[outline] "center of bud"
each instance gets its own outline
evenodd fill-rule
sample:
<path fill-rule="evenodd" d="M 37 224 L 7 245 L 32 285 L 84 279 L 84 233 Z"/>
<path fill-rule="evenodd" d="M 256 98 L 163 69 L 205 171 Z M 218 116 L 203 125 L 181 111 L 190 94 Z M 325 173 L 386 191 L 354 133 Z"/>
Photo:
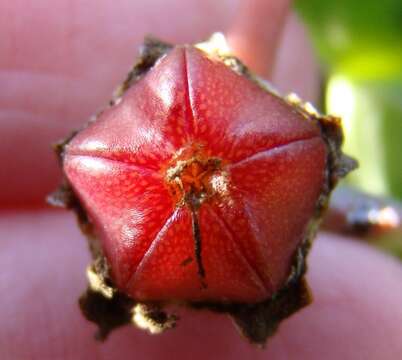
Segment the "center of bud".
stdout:
<path fill-rule="evenodd" d="M 216 184 L 223 175 L 221 168 L 222 162 L 219 158 L 207 157 L 198 149 L 190 148 L 192 149 L 182 149 L 175 157 L 166 171 L 166 180 L 169 185 L 172 194 L 178 203 L 186 203 L 192 208 L 196 209 L 206 200 L 210 198 L 217 193 L 217 188 Z"/>

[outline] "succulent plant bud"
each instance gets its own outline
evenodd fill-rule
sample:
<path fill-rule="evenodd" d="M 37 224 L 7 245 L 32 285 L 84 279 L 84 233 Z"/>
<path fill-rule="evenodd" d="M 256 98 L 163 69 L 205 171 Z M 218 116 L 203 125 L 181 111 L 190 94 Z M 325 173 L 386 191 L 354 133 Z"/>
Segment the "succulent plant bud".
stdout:
<path fill-rule="evenodd" d="M 306 254 L 331 191 L 340 177 L 345 175 L 355 164 L 340 151 L 342 136 L 339 119 L 321 116 L 308 104 L 304 104 L 294 95 L 282 98 L 249 72 L 236 58 L 215 48 L 213 42 L 196 45 L 172 46 L 149 39 L 144 45 L 140 59 L 116 94 L 109 107 L 58 147 L 66 182 L 61 192 L 64 204 L 76 209 L 83 227 L 90 239 L 94 262 L 89 270 L 90 288 L 81 301 L 86 316 L 99 324 L 104 336 L 113 327 L 132 321 L 155 332 L 173 326 L 175 318 L 164 313 L 163 306 L 170 304 L 181 304 L 230 313 L 242 331 L 252 342 L 263 344 L 281 320 L 309 302 L 309 293 L 304 280 Z"/>

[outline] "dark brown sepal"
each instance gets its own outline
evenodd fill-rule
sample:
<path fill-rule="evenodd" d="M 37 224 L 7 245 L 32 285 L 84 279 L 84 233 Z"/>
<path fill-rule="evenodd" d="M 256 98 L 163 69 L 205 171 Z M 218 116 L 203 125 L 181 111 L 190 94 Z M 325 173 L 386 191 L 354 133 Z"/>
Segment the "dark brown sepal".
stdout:
<path fill-rule="evenodd" d="M 84 316 L 88 320 L 98 325 L 98 330 L 95 334 L 96 339 L 102 341 L 106 339 L 110 332 L 116 328 L 127 324 L 131 322 L 131 309 L 133 308 L 134 304 L 133 300 L 127 297 L 126 295 L 119 293 L 114 294 L 111 298 L 105 297 L 102 293 L 93 291 L 89 286 L 85 293 L 83 293 L 79 299 L 79 305 Z"/>
<path fill-rule="evenodd" d="M 280 323 L 289 316 L 311 303 L 312 299 L 310 291 L 306 281 L 303 277 L 301 280 L 290 284 L 276 294 L 269 300 L 251 306 L 244 305 L 228 313 L 233 319 L 236 326 L 244 337 L 252 343 L 262 346 L 266 344 L 267 338 L 273 335 L 277 330 Z"/>
<path fill-rule="evenodd" d="M 229 314 L 242 335 L 251 343 L 263 347 L 266 343 L 268 338 L 276 332 L 282 320 L 311 303 L 312 299 L 310 290 L 304 277 L 290 282 L 282 289 L 269 299 L 255 304 L 229 303 L 209 303 L 203 302 L 190 304 L 191 307 L 197 309 L 204 309 L 220 313 Z"/>

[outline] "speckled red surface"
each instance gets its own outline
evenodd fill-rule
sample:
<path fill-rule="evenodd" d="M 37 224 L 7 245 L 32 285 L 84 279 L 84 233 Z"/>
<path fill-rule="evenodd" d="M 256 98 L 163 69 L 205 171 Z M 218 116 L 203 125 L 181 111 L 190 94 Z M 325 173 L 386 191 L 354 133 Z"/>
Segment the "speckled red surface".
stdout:
<path fill-rule="evenodd" d="M 165 56 L 140 80 L 129 89 L 118 103 L 102 113 L 97 120 L 75 136 L 65 149 L 64 169 L 68 179 L 96 227 L 117 287 L 137 300 L 159 300 L 257 302 L 268 298 L 281 287 L 289 275 L 293 253 L 302 239 L 304 229 L 312 216 L 325 180 L 327 149 L 316 123 L 305 118 L 281 99 L 263 90 L 253 82 L 193 47 L 176 47 Z M 168 179 L 168 171 L 176 166 L 179 160 L 184 162 L 192 158 L 199 159 L 203 185 L 197 185 L 181 175 L 174 180 Z M 187 190 L 177 196 L 171 192 L 179 178 L 191 189 L 204 192 L 205 197 L 195 211 L 184 200 Z M 192 216 L 196 213 L 202 243 L 202 261 L 206 276 L 201 280 L 195 255 Z M 218 159 L 220 165 L 211 170 L 204 166 L 207 159 Z"/>

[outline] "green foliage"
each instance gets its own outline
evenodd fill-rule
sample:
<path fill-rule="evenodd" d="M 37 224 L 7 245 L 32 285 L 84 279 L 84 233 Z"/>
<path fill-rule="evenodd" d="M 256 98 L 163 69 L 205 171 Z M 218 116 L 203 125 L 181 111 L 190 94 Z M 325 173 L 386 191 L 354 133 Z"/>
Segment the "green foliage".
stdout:
<path fill-rule="evenodd" d="M 324 1 L 320 0 L 300 0 L 295 3 L 297 9 L 307 24 L 320 58 L 328 73 L 328 83 L 327 104 L 328 110 L 343 116 L 345 121 L 346 142 L 345 149 L 360 160 L 361 166 L 349 179 L 353 184 L 371 192 L 395 196 L 402 200 L 402 0 L 367 1 L 351 0 Z"/>
<path fill-rule="evenodd" d="M 372 0 L 341 0 L 333 1 L 311 0 L 300 0 L 295 3 L 297 8 L 310 27 L 313 38 L 320 51 L 320 55 L 325 62 L 336 68 L 337 72 L 345 72 L 353 76 L 367 78 L 402 77 L 402 2 L 398 0 L 384 0 L 380 1 Z"/>

